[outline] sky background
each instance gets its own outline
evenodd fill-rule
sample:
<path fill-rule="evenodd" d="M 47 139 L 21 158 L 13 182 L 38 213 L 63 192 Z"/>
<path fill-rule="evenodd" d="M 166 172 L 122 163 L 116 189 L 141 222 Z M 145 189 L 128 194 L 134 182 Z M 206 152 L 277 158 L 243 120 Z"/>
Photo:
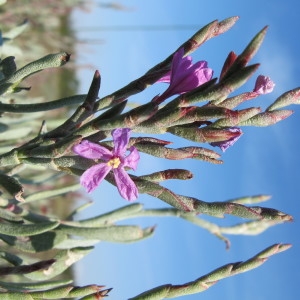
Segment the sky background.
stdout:
<path fill-rule="evenodd" d="M 194 172 L 193 180 L 168 182 L 164 185 L 172 189 L 177 193 L 192 196 L 205 201 L 222 201 L 243 196 L 263 194 L 273 195 L 271 199 L 260 205 L 275 208 L 293 215 L 294 222 L 275 226 L 257 236 L 227 236 L 231 241 L 231 249 L 226 251 L 224 243 L 206 231 L 183 220 L 174 218 L 131 219 L 127 224 L 138 224 L 143 227 L 157 225 L 155 236 L 137 243 L 125 244 L 99 243 L 94 251 L 79 262 L 76 269 L 77 284 L 82 285 L 94 283 L 114 287 L 108 299 L 127 299 L 147 290 L 163 284 L 182 284 L 193 280 L 227 263 L 246 260 L 274 243 L 293 243 L 293 248 L 272 257 L 262 266 L 249 272 L 225 279 L 203 293 L 179 298 L 188 300 L 203 299 L 257 300 L 272 299 L 300 299 L 299 281 L 300 268 L 299 220 L 300 216 L 299 151 L 300 139 L 298 131 L 300 118 L 300 107 L 290 106 L 296 112 L 290 118 L 271 127 L 255 128 L 243 128 L 244 134 L 235 145 L 222 154 L 224 165 L 215 165 L 195 160 L 167 161 L 142 155 L 136 174 L 140 175 L 170 168 L 184 168 Z M 262 46 L 252 62 L 261 64 L 259 71 L 238 92 L 253 90 L 256 75 L 262 74 L 271 77 L 276 84 L 273 93 L 261 97 L 246 105 L 266 107 L 284 92 L 300 85 L 299 3 L 295 0 L 235 1 L 191 1 L 158 0 L 146 1 L 117 1 L 128 9 L 119 11 L 102 7 L 104 2 L 95 1 L 89 12 L 77 11 L 72 16 L 75 30 L 79 39 L 77 54 L 73 56 L 80 66 L 78 74 L 80 80 L 79 93 L 87 93 L 94 71 L 100 70 L 102 77 L 100 97 L 111 93 L 140 76 L 171 53 L 203 26 L 216 19 L 220 21 L 228 17 L 237 15 L 241 18 L 230 31 L 209 41 L 192 54 L 193 61 L 206 60 L 217 77 L 228 53 L 232 50 L 239 54 L 258 31 L 269 24 L 268 33 Z M 118 195 L 116 188 L 105 182 L 89 196 L 94 201 L 93 205 L 81 214 L 80 218 L 92 217 L 123 206 L 128 203 Z M 163 84 L 159 84 L 128 100 L 141 105 L 166 88 Z M 168 207 L 161 200 L 141 194 L 138 200 L 148 208 Z M 239 218 L 227 217 L 224 219 L 210 219 L 221 225 L 240 223 Z M 174 147 L 189 146 L 190 142 L 167 135 L 160 138 L 175 140 Z M 177 29 L 166 29 L 172 25 Z"/>

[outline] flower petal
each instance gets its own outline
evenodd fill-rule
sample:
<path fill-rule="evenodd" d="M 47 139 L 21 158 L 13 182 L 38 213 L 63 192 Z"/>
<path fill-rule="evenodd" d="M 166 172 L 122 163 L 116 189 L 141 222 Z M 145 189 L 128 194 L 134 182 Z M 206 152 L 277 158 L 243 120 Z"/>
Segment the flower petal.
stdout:
<path fill-rule="evenodd" d="M 171 67 L 171 73 L 169 72 L 162 77 L 156 82 L 169 82 L 170 84 L 167 90 L 158 98 L 160 103 L 161 102 L 170 97 L 177 94 L 182 94 L 192 90 L 205 83 L 211 79 L 213 74 L 213 70 L 209 68 L 206 61 L 200 61 L 194 64 L 192 62 L 192 56 L 184 56 L 184 50 L 185 49 L 181 48 L 174 54 Z"/>
<path fill-rule="evenodd" d="M 95 165 L 86 170 L 81 176 L 80 181 L 81 185 L 85 187 L 88 193 L 92 192 L 102 181 L 104 179 L 111 169 L 111 167 L 104 163 L 100 163 L 100 164 Z"/>
<path fill-rule="evenodd" d="M 183 70 L 184 67 L 188 67 L 189 65 L 189 61 L 191 64 L 191 58 L 192 57 L 188 56 L 184 58 L 184 49 L 182 46 L 173 56 L 171 70 L 171 81 L 173 80 L 172 77 L 178 73 L 180 74 Z M 188 58 L 188 63 L 187 61 Z"/>
<path fill-rule="evenodd" d="M 126 157 L 124 158 L 124 162 L 123 166 L 126 167 L 130 167 L 131 169 L 136 170 L 138 162 L 139 162 L 140 158 L 140 156 L 138 150 L 134 147 L 130 147 L 129 152 L 130 150 L 130 154 Z"/>
<path fill-rule="evenodd" d="M 213 70 L 207 67 L 207 62 L 205 61 L 198 61 L 199 65 L 195 64 L 195 70 L 194 72 L 196 76 L 198 79 L 198 86 L 199 86 L 205 83 L 211 79 L 213 75 Z"/>
<path fill-rule="evenodd" d="M 121 168 L 113 169 L 113 170 L 117 187 L 120 194 L 123 198 L 129 201 L 132 201 L 137 199 L 138 195 L 138 190 L 135 184 L 127 173 L 124 168 L 120 167 Z"/>
<path fill-rule="evenodd" d="M 185 57 L 182 57 L 181 60 L 182 60 L 178 65 L 174 65 L 174 63 L 172 63 L 171 76 L 171 80 L 170 84 L 173 86 L 175 86 L 180 85 L 182 80 L 186 77 L 190 76 L 192 72 L 192 68 L 193 66 L 192 62 L 192 58 L 189 56 Z"/>
<path fill-rule="evenodd" d="M 129 143 L 129 138 L 131 130 L 128 128 L 118 128 L 112 131 L 112 135 L 114 143 L 114 149 L 113 151 L 115 156 L 117 156 L 123 158 L 127 149 L 128 141 Z"/>
<path fill-rule="evenodd" d="M 162 77 L 158 80 L 156 81 L 159 82 L 170 83 L 171 77 L 171 71 L 168 72 Z"/>
<path fill-rule="evenodd" d="M 232 127 L 227 130 L 232 133 L 236 133 L 236 135 L 234 137 L 230 138 L 229 139 L 224 141 L 214 142 L 210 143 L 212 146 L 217 147 L 215 146 L 220 147 L 220 149 L 224 152 L 230 147 L 240 138 L 243 133 L 241 129 L 237 127 Z"/>
<path fill-rule="evenodd" d="M 104 147 L 97 144 L 91 142 L 87 140 L 83 140 L 80 144 L 75 145 L 73 148 L 73 152 L 83 157 L 91 159 L 102 159 L 107 160 L 112 157 L 112 155 L 111 151 Z"/>

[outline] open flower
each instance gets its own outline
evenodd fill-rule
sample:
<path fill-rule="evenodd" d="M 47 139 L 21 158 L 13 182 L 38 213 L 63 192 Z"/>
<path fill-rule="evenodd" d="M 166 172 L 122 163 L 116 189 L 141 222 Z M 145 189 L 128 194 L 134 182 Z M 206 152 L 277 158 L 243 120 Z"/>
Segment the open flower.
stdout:
<path fill-rule="evenodd" d="M 232 127 L 228 129 L 229 132 L 234 133 L 234 136 L 229 139 L 224 141 L 212 142 L 210 144 L 215 147 L 220 147 L 220 149 L 224 152 L 236 142 L 240 137 L 243 134 L 241 129 L 237 127 Z"/>
<path fill-rule="evenodd" d="M 190 56 L 183 57 L 184 55 L 184 49 L 180 48 L 174 55 L 172 60 L 171 71 L 156 82 L 163 82 L 170 83 L 168 89 L 158 98 L 161 102 L 166 99 L 174 95 L 178 94 L 182 94 L 192 90 L 201 85 L 205 83 L 211 79 L 213 74 L 213 70 L 207 67 L 207 61 L 200 61 L 194 64 L 192 62 L 192 57 Z"/>
<path fill-rule="evenodd" d="M 275 84 L 270 78 L 270 77 L 265 76 L 261 75 L 259 75 L 256 80 L 255 86 L 253 92 L 254 92 L 258 94 L 267 94 L 272 92 L 274 88 Z"/>
<path fill-rule="evenodd" d="M 84 172 L 80 178 L 80 182 L 87 190 L 87 192 L 92 192 L 102 181 L 112 169 L 116 184 L 119 192 L 122 197 L 130 201 L 135 200 L 138 196 L 138 190 L 135 184 L 126 172 L 125 167 L 128 167 L 134 170 L 136 169 L 140 157 L 136 147 L 130 147 L 129 149 L 130 153 L 126 156 L 127 147 L 131 130 L 128 128 L 119 128 L 112 131 L 114 146 L 111 151 L 104 147 L 86 140 L 84 140 L 79 144 L 73 147 L 73 151 L 80 156 L 91 159 L 98 159 L 104 161 L 91 167 Z"/>

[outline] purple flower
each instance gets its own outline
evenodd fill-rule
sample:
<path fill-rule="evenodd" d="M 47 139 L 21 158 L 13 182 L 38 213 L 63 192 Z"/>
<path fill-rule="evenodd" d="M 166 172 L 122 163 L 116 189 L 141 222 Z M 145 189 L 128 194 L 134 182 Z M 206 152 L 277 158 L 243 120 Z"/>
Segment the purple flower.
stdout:
<path fill-rule="evenodd" d="M 270 78 L 270 77 L 265 76 L 261 75 L 260 74 L 257 78 L 253 92 L 255 92 L 258 94 L 265 94 L 270 93 L 273 91 L 275 84 Z"/>
<path fill-rule="evenodd" d="M 205 83 L 211 79 L 213 74 L 213 70 L 207 67 L 207 61 L 200 61 L 194 64 L 192 62 L 192 57 L 190 56 L 183 57 L 184 55 L 184 49 L 180 48 L 174 55 L 172 60 L 171 71 L 156 82 L 165 82 L 170 84 L 167 90 L 160 96 L 159 95 L 160 102 L 174 95 L 178 94 L 182 94 L 192 90 Z"/>
<path fill-rule="evenodd" d="M 129 149 L 130 153 L 126 156 L 127 147 L 131 130 L 128 128 L 119 128 L 112 131 L 114 146 L 111 151 L 104 147 L 86 140 L 84 140 L 79 144 L 73 147 L 73 151 L 80 156 L 91 159 L 99 159 L 104 161 L 89 168 L 83 173 L 80 179 L 80 183 L 86 188 L 88 193 L 93 191 L 102 181 L 112 169 L 114 175 L 116 184 L 119 192 L 122 197 L 129 201 L 135 200 L 138 195 L 138 190 L 135 184 L 125 170 L 125 166 L 135 170 L 136 168 L 140 157 L 136 147 L 130 147 Z"/>
<path fill-rule="evenodd" d="M 233 133 L 233 136 L 227 140 L 224 141 L 212 142 L 210 144 L 215 147 L 220 147 L 220 149 L 224 152 L 236 142 L 240 137 L 243 134 L 240 128 L 236 127 L 233 127 L 228 129 L 228 131 L 231 133 Z"/>

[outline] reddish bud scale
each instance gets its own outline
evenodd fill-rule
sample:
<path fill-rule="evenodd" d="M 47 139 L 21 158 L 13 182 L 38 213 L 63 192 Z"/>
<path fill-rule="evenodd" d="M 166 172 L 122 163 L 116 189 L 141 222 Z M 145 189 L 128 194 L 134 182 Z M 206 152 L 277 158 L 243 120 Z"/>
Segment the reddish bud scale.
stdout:
<path fill-rule="evenodd" d="M 228 109 L 226 109 L 225 117 L 227 118 L 234 119 L 238 119 L 239 115 L 239 111 L 235 111 Z"/>
<path fill-rule="evenodd" d="M 194 51 L 199 47 L 205 42 L 209 39 L 214 36 L 214 32 L 215 32 L 218 25 L 218 21 L 214 21 L 212 22 L 201 29 L 195 34 L 184 44 L 185 54 L 186 54 L 190 53 Z"/>
<path fill-rule="evenodd" d="M 166 147 L 164 155 L 165 154 L 164 158 L 172 160 L 180 160 L 189 158 L 193 158 L 194 156 L 195 155 L 189 152 L 182 151 L 181 149 L 169 149 L 167 148 Z"/>
<path fill-rule="evenodd" d="M 226 108 L 220 107 L 213 105 L 206 105 L 201 107 L 195 106 L 189 111 L 188 112 L 185 117 L 187 117 L 186 119 L 190 121 L 189 123 L 200 121 L 207 121 L 211 119 L 216 119 L 231 116 L 229 115 L 236 113 Z"/>
<path fill-rule="evenodd" d="M 202 143 L 209 143 L 229 140 L 234 138 L 240 135 L 240 133 L 234 132 L 232 132 L 228 130 L 222 129 L 200 128 L 199 128 L 195 126 L 190 127 L 184 126 L 176 126 L 172 127 L 169 127 L 167 131 L 171 133 L 189 140 Z"/>
<path fill-rule="evenodd" d="M 258 94 L 254 92 L 246 92 L 239 95 L 232 97 L 228 98 L 217 105 L 231 109 L 233 109 L 242 103 L 246 101 L 251 100 L 259 96 L 258 95 Z"/>
<path fill-rule="evenodd" d="M 207 142 L 213 142 L 224 141 L 235 138 L 241 135 L 239 132 L 234 132 L 227 130 L 223 129 L 217 130 L 210 130 L 203 128 L 205 129 L 198 129 L 203 131 L 202 132 L 202 133 L 204 137 L 205 137 Z"/>
<path fill-rule="evenodd" d="M 262 43 L 265 36 L 267 30 L 267 26 L 266 26 L 254 37 L 244 50 L 236 59 L 229 69 L 228 70 L 228 71 L 224 77 L 228 78 L 230 76 L 236 71 L 241 69 L 247 65 L 248 63 L 254 56 L 260 47 Z"/>
<path fill-rule="evenodd" d="M 188 42 L 187 40 L 187 45 L 186 43 L 185 48 L 188 50 L 184 52 L 191 52 L 196 50 L 201 44 L 200 44 L 195 40 L 191 38 Z M 203 44 L 205 42 L 204 40 Z"/>
<path fill-rule="evenodd" d="M 177 125 L 177 121 L 179 120 L 190 112 L 195 110 L 197 108 L 195 107 L 180 107 L 168 111 L 168 112 L 163 111 L 159 111 L 156 115 L 149 119 L 144 122 L 143 122 L 139 125 L 144 128 L 144 131 L 150 128 L 159 128 L 165 131 L 165 128 L 171 126 Z"/>
<path fill-rule="evenodd" d="M 233 112 L 229 114 L 227 118 L 220 119 L 213 123 L 212 126 L 215 127 L 232 127 L 241 124 L 239 123 L 249 119 L 254 116 L 260 113 L 262 109 L 253 107 L 252 108 L 248 108 L 243 110 L 237 111 L 230 111 Z"/>
<path fill-rule="evenodd" d="M 237 56 L 232 50 L 228 55 L 225 61 L 221 71 L 220 77 L 220 81 L 221 81 L 223 77 L 227 72 L 228 70 L 234 62 L 236 60 Z"/>
<path fill-rule="evenodd" d="M 189 113 L 190 113 L 196 110 L 198 108 L 195 106 L 190 106 L 186 107 L 180 107 L 179 109 L 180 113 L 180 117 L 182 117 L 188 114 Z"/>
<path fill-rule="evenodd" d="M 237 16 L 233 16 L 235 17 L 230 17 L 226 19 L 225 19 L 218 23 L 218 25 L 215 30 L 214 36 L 217 36 L 224 33 L 230 29 L 238 20 L 240 18 Z"/>
<path fill-rule="evenodd" d="M 135 144 L 139 144 L 160 145 L 167 145 L 172 144 L 172 142 L 158 139 L 154 138 L 146 137 L 140 137 L 136 138 L 131 138 L 130 140 L 130 144 L 131 146 Z"/>
<path fill-rule="evenodd" d="M 206 148 L 198 147 L 182 147 L 184 148 L 179 148 L 187 152 L 192 153 L 195 157 L 199 155 L 203 155 L 208 157 L 216 159 L 220 158 L 220 154 L 212 150 Z"/>
<path fill-rule="evenodd" d="M 193 174 L 190 171 L 181 169 L 169 169 L 171 170 L 166 170 L 162 172 L 162 176 L 164 180 L 177 179 L 185 180 L 193 178 Z"/>

